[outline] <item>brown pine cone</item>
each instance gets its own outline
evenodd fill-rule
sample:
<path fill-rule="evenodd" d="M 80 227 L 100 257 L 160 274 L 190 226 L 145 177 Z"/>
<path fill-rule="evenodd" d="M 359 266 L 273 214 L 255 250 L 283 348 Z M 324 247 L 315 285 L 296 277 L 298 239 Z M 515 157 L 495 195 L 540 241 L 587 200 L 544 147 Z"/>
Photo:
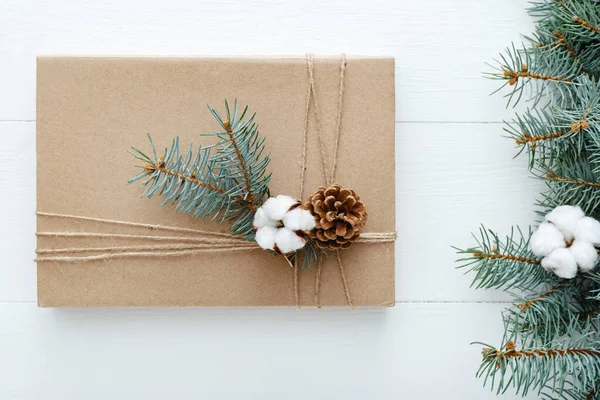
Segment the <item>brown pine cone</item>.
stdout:
<path fill-rule="evenodd" d="M 331 249 L 348 248 L 352 242 L 357 240 L 360 235 L 367 220 L 367 212 L 357 193 L 352 189 L 343 188 L 338 184 L 334 184 L 328 188 L 322 187 L 318 188 L 308 199 L 303 206 L 315 216 L 316 225 L 315 229 L 309 232 L 309 236 L 316 242 L 319 247 L 327 249 Z"/>

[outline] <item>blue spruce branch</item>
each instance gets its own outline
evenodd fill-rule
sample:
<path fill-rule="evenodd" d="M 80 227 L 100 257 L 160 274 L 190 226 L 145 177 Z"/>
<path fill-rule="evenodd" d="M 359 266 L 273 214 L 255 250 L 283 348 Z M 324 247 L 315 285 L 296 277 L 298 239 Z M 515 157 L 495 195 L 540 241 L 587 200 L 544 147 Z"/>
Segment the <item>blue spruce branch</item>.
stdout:
<path fill-rule="evenodd" d="M 600 219 L 600 60 L 600 2 L 593 0 L 546 0 L 535 2 L 529 11 L 537 20 L 536 31 L 522 48 L 512 45 L 498 58 L 489 77 L 502 81 L 500 89 L 507 88 L 508 106 L 518 104 L 521 100 L 530 101 L 530 109 L 505 125 L 508 135 L 517 145 L 519 154 L 526 152 L 529 157 L 529 168 L 536 178 L 545 181 L 547 188 L 536 203 L 540 215 L 559 205 L 578 205 L 590 216 Z M 512 294 L 517 302 L 503 312 L 504 332 L 501 348 L 486 345 L 478 375 L 501 394 L 510 389 L 523 395 L 534 393 L 545 399 L 586 400 L 600 398 L 600 272 L 579 273 L 573 280 L 564 281 L 541 267 L 540 262 L 529 249 L 530 235 L 514 229 L 504 241 L 496 234 L 482 228 L 475 248 L 460 250 L 459 266 L 473 276 L 473 287 L 501 289 Z"/>
<path fill-rule="evenodd" d="M 221 222 L 228 221 L 230 230 L 236 235 L 248 240 L 253 240 L 254 234 L 252 223 L 255 211 L 269 194 L 268 184 L 271 176 L 265 173 L 270 160 L 268 154 L 263 154 L 265 139 L 259 136 L 258 127 L 254 120 L 254 116 L 245 121 L 246 108 L 239 114 L 236 101 L 232 111 L 225 101 L 227 119 L 222 119 L 216 110 L 208 107 L 224 130 L 208 135 L 219 137 L 219 142 L 215 145 L 200 147 L 195 151 L 191 145 L 183 154 L 180 150 L 179 138 L 174 139 L 171 146 L 159 156 L 150 135 L 148 135 L 152 151 L 151 156 L 136 148 L 132 148 L 131 154 L 143 163 L 139 174 L 130 180 L 130 184 L 142 179 L 146 189 L 142 196 L 150 198 L 156 195 L 164 196 L 163 205 L 170 204 L 174 205 L 177 212 L 192 214 L 194 217 L 207 218 Z"/>

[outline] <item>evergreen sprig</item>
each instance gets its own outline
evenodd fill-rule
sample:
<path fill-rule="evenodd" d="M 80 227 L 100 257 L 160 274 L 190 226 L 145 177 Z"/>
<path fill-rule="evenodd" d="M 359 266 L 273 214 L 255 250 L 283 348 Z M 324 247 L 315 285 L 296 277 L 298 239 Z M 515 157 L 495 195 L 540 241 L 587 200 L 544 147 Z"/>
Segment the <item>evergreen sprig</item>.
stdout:
<path fill-rule="evenodd" d="M 179 138 L 174 139 L 171 146 L 159 156 L 150 135 L 148 135 L 152 151 L 151 156 L 136 148 L 132 148 L 131 154 L 143 163 L 139 168 L 143 170 L 128 182 L 132 183 L 141 179 L 146 187 L 142 197 L 152 198 L 155 194 L 164 196 L 163 205 L 170 204 L 174 205 L 177 212 L 186 213 L 203 219 L 208 218 L 221 222 L 229 221 L 232 233 L 247 240 L 253 240 L 254 234 L 252 223 L 255 212 L 269 194 L 268 184 L 271 176 L 265 172 L 270 160 L 268 153 L 264 155 L 264 139 L 259 135 L 258 126 L 254 121 L 254 115 L 245 120 L 247 107 L 240 113 L 236 101 L 232 111 L 225 100 L 225 112 L 226 118 L 222 118 L 218 112 L 209 106 L 210 111 L 223 129 L 208 135 L 219 138 L 218 144 L 207 146 L 198 146 L 196 151 L 191 144 L 186 152 L 180 152 Z"/>
<path fill-rule="evenodd" d="M 132 146 L 130 153 L 143 164 L 137 167 L 142 170 L 128 182 L 132 183 L 141 180 L 146 188 L 141 196 L 149 198 L 159 195 L 164 197 L 162 205 L 172 204 L 177 212 L 190 214 L 195 217 L 229 223 L 229 230 L 235 235 L 249 241 L 254 240 L 253 220 L 256 211 L 270 195 L 269 185 L 271 174 L 266 172 L 271 158 L 265 151 L 265 138 L 260 135 L 254 114 L 247 116 L 248 106 L 240 111 L 236 100 L 231 108 L 226 99 L 224 114 L 208 105 L 208 109 L 221 128 L 213 133 L 201 134 L 200 136 L 216 138 L 216 144 L 194 148 L 192 144 L 185 151 L 181 151 L 179 138 L 173 139 L 171 146 L 159 154 L 150 135 L 148 134 L 151 150 L 149 154 Z M 305 246 L 291 255 L 284 255 L 290 263 L 299 265 L 302 269 L 311 267 L 319 258 L 328 255 L 324 251 L 318 248 L 313 240 L 307 239 Z"/>
<path fill-rule="evenodd" d="M 510 388 L 514 389 L 516 393 L 524 396 L 532 392 L 538 394 L 544 393 L 547 398 L 567 398 L 564 394 L 575 394 L 577 399 L 586 399 L 591 388 L 595 386 L 600 379 L 600 343 L 597 336 L 597 327 L 591 323 L 582 324 L 576 320 L 572 320 L 569 324 L 564 334 L 548 342 L 534 345 L 530 341 L 523 345 L 518 341 L 509 341 L 499 349 L 482 343 L 478 343 L 485 346 L 482 351 L 483 361 L 477 374 L 499 394 L 505 393 Z"/>
<path fill-rule="evenodd" d="M 574 60 L 563 56 L 561 61 L 555 62 L 547 57 L 547 53 L 543 47 L 517 48 L 513 43 L 512 47 L 507 48 L 504 54 L 500 54 L 500 59 L 496 59 L 496 65 L 489 65 L 497 72 L 486 74 L 491 78 L 505 81 L 498 91 L 507 86 L 513 87 L 506 96 L 508 100 L 507 105 L 516 105 L 521 99 L 528 88 L 534 108 L 544 96 L 551 96 L 554 102 L 561 104 L 567 104 L 572 98 L 577 85 L 576 78 L 580 71 L 580 67 Z M 533 89 L 530 84 L 534 84 Z"/>
<path fill-rule="evenodd" d="M 584 323 L 588 320 L 585 316 L 581 307 L 576 300 L 579 296 L 578 289 L 567 280 L 563 280 L 550 287 L 542 293 L 526 296 L 519 293 L 513 294 L 517 303 L 503 312 L 503 317 L 505 329 L 503 343 L 520 340 L 523 344 L 530 344 L 534 346 L 539 343 L 551 343 L 554 338 L 566 335 L 571 327 L 572 321 Z"/>
<path fill-rule="evenodd" d="M 567 151 L 561 161 L 550 165 L 540 164 L 535 167 L 534 172 L 535 176 L 546 183 L 547 190 L 541 194 L 542 198 L 538 201 L 539 211 L 542 215 L 560 205 L 568 204 L 580 206 L 586 214 L 597 217 L 600 204 L 600 174 L 594 171 L 590 162 L 590 153 L 583 151 L 579 152 Z"/>
<path fill-rule="evenodd" d="M 473 236 L 477 242 L 477 247 L 465 249 L 456 249 L 458 254 L 467 256 L 456 260 L 459 264 L 458 268 L 465 268 L 467 273 L 474 274 L 472 286 L 478 289 L 533 290 L 545 284 L 556 284 L 559 280 L 555 275 L 546 271 L 540 266 L 540 262 L 529 248 L 529 239 L 531 235 L 531 230 L 525 236 L 519 227 L 513 228 L 510 234 L 503 240 L 494 231 L 481 227 L 479 237 Z"/>
<path fill-rule="evenodd" d="M 515 105 L 520 101 L 529 101 L 529 109 L 505 124 L 505 130 L 518 147 L 518 155 L 527 152 L 531 173 L 546 184 L 546 189 L 535 203 L 536 210 L 542 215 L 558 205 L 578 205 L 590 216 L 600 218 L 600 48 L 600 3 L 592 0 L 548 0 L 534 2 L 529 12 L 537 19 L 536 31 L 521 48 L 513 44 L 498 58 L 490 77 L 504 82 L 499 89 L 508 88 L 508 105 Z M 504 332 L 501 347 L 485 346 L 481 366 L 477 375 L 500 394 L 511 389 L 522 395 L 534 393 L 545 399 L 600 400 L 600 271 L 581 273 L 571 280 L 563 280 L 544 270 L 529 248 L 531 229 L 525 232 L 516 227 L 504 241 L 495 232 L 481 228 L 476 247 L 458 251 L 462 256 L 458 266 L 473 275 L 473 287 L 487 289 L 492 288 L 504 290 L 514 297 L 516 303 L 503 312 Z"/>

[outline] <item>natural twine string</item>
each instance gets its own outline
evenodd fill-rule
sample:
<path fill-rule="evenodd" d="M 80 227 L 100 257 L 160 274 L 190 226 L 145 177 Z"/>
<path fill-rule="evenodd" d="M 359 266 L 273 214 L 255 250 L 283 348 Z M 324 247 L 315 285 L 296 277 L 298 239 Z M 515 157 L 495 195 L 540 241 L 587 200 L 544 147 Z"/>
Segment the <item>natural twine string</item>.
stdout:
<path fill-rule="evenodd" d="M 38 210 L 37 215 L 41 216 L 56 217 L 60 217 L 86 221 L 96 222 L 108 224 L 127 226 L 145 228 L 185 233 L 190 233 L 199 235 L 216 236 L 239 239 L 232 234 L 216 232 L 206 231 L 188 228 L 176 227 L 142 223 L 136 223 L 118 220 L 94 218 L 93 217 L 77 216 L 45 212 L 39 212 Z"/>
<path fill-rule="evenodd" d="M 327 166 L 327 161 L 323 137 L 323 132 L 321 128 L 321 123 L 319 111 L 318 100 L 315 89 L 314 66 L 314 59 L 312 55 L 308 53 L 307 58 L 307 67 L 309 79 L 308 92 L 309 101 L 307 103 L 307 112 L 305 113 L 307 120 L 310 115 L 309 111 L 310 107 L 310 97 L 314 103 L 314 107 L 317 124 L 317 133 L 318 133 L 323 171 L 326 184 L 329 185 L 331 179 L 328 167 Z M 305 137 L 305 142 L 307 142 L 308 131 L 306 128 L 304 133 Z M 302 159 L 302 164 L 306 167 L 306 159 Z M 308 122 L 306 122 L 304 127 L 308 128 Z M 338 114 L 341 113 L 341 109 L 338 109 Z M 307 154 L 303 152 L 303 157 Z"/>
<path fill-rule="evenodd" d="M 204 249 L 217 247 L 218 248 L 231 248 L 230 245 L 198 244 L 171 244 L 169 245 L 124 246 L 102 247 L 76 248 L 44 249 L 38 250 L 37 254 L 52 254 L 75 253 L 96 253 L 117 252 L 140 251 L 148 251 L 163 250 L 168 251 L 187 250 Z M 256 248 L 256 246 L 249 246 L 249 248 Z"/>
<path fill-rule="evenodd" d="M 315 85 L 314 70 L 314 59 L 312 55 L 308 54 L 306 58 L 308 75 L 309 80 L 307 98 L 305 117 L 306 117 L 303 141 L 303 147 L 301 165 L 301 175 L 300 192 L 301 198 L 304 198 L 304 187 L 307 150 L 308 127 L 309 123 L 311 99 L 314 103 L 314 107 L 324 176 L 326 185 L 329 186 L 334 183 L 337 164 L 337 157 L 339 146 L 339 141 L 341 134 L 341 124 L 343 108 L 343 101 L 345 85 L 345 80 L 346 58 L 344 53 L 341 57 L 337 114 L 335 128 L 335 138 L 333 151 L 331 172 L 328 170 L 323 133 Z M 340 250 L 335 250 L 337 263 L 344 288 L 344 291 L 349 307 L 354 308 L 342 261 Z M 320 309 L 320 299 L 321 273 L 322 263 L 320 262 L 316 265 L 315 290 L 315 305 Z M 296 306 L 299 307 L 299 293 L 297 259 L 294 274 L 294 290 L 296 302 Z"/>
<path fill-rule="evenodd" d="M 204 253 L 226 252 L 237 251 L 246 251 L 259 250 L 260 248 L 256 246 L 237 246 L 219 247 L 211 246 L 209 247 L 186 250 L 168 251 L 125 252 L 100 254 L 96 255 L 82 256 L 55 256 L 39 257 L 35 260 L 38 262 L 45 262 L 52 261 L 57 262 L 80 263 L 103 260 L 104 261 L 115 259 L 130 258 L 151 258 L 174 257 L 179 257 L 189 255 L 194 255 Z"/>
<path fill-rule="evenodd" d="M 35 234 L 40 237 L 71 238 L 122 239 L 164 242 L 165 244 L 129 246 L 82 247 L 76 247 L 52 249 L 38 249 L 36 254 L 44 256 L 36 258 L 38 262 L 56 261 L 65 262 L 83 262 L 95 260 L 107 260 L 119 258 L 144 257 L 174 257 L 216 251 L 247 251 L 260 249 L 257 243 L 247 241 L 229 234 L 209 232 L 209 235 L 225 236 L 225 238 L 217 237 L 201 237 L 197 232 L 204 232 L 195 229 L 121 221 L 64 214 L 41 212 L 37 212 L 37 215 L 62 219 L 83 220 L 92 221 L 111 225 L 136 227 L 182 233 L 194 233 L 194 237 L 172 236 L 159 236 L 131 234 L 85 232 L 39 232 Z M 383 243 L 395 240 L 395 233 L 365 233 L 359 239 L 358 243 Z M 79 254 L 81 253 L 102 253 L 94 256 L 56 256 L 53 254 Z"/>
<path fill-rule="evenodd" d="M 195 237 L 182 237 L 84 232 L 38 232 L 37 236 L 56 237 L 70 237 L 116 239 L 130 239 L 166 242 L 175 242 L 167 245 L 95 247 L 51 249 L 38 249 L 37 254 L 64 254 L 101 253 L 95 255 L 73 256 L 74 255 L 60 256 L 53 255 L 37 257 L 36 262 L 62 262 L 79 263 L 120 258 L 167 257 L 178 257 L 210 252 L 251 251 L 261 248 L 255 243 L 246 241 L 230 234 L 177 227 L 54 213 L 38 211 L 36 215 L 65 219 L 70 219 L 125 226 L 191 234 Z M 311 99 L 314 105 L 325 184 L 331 185 L 335 179 L 341 128 L 345 83 L 346 55 L 341 55 L 339 92 L 331 173 L 328 168 L 314 77 L 314 58 L 310 54 L 306 56 L 309 81 L 305 114 L 305 121 L 302 150 L 300 189 L 300 198 L 304 198 L 304 189 L 306 174 L 308 131 L 309 126 Z M 387 233 L 362 233 L 357 243 L 388 243 L 396 240 L 395 232 Z M 348 306 L 354 308 L 342 261 L 340 251 L 336 249 L 336 259 L 340 273 Z M 294 294 L 296 306 L 299 307 L 299 269 L 297 257 L 294 266 L 288 258 L 284 257 L 294 271 Z M 315 283 L 315 305 L 320 308 L 320 298 L 322 258 L 317 263 Z"/>
<path fill-rule="evenodd" d="M 336 173 L 337 161 L 337 157 L 341 132 L 341 123 L 343 106 L 343 102 L 345 82 L 345 71 L 347 62 L 346 61 L 345 54 L 342 54 L 341 60 L 340 73 L 340 78 L 338 100 L 338 110 L 336 122 L 336 130 L 334 147 L 332 167 L 331 178 L 331 184 L 335 178 Z"/>
<path fill-rule="evenodd" d="M 226 244 L 234 246 L 247 242 L 240 239 L 224 239 L 209 237 L 181 237 L 163 236 L 141 235 L 107 233 L 79 232 L 39 232 L 35 235 L 42 237 L 70 237 L 93 238 L 131 239 L 136 240 L 143 240 L 165 242 L 169 242 L 206 243 L 218 245 L 219 244 Z"/>
<path fill-rule="evenodd" d="M 332 160 L 331 173 L 327 166 L 327 158 L 325 150 L 324 135 L 322 127 L 315 84 L 314 71 L 314 58 L 310 53 L 307 57 L 307 67 L 309 79 L 307 101 L 305 114 L 306 118 L 304 131 L 302 159 L 301 163 L 304 171 L 306 167 L 306 155 L 307 157 L 306 145 L 308 138 L 308 122 L 310 114 L 311 97 L 314 104 L 314 108 L 317 125 L 317 130 L 319 141 L 325 182 L 328 186 L 334 183 L 337 164 L 337 156 L 339 145 L 339 141 L 341 134 L 341 124 L 343 108 L 343 99 L 345 88 L 345 80 L 346 58 L 344 53 L 341 58 L 337 112 L 335 130 L 335 139 Z M 303 194 L 305 175 L 302 173 L 301 186 L 301 195 Z"/>

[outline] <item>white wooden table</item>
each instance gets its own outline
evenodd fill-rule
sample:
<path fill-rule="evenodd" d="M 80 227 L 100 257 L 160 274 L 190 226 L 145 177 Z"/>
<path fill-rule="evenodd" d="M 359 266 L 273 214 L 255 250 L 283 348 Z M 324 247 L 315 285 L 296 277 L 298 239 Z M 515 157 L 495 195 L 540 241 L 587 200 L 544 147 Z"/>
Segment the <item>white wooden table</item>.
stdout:
<path fill-rule="evenodd" d="M 511 225 L 533 222 L 533 203 L 540 187 L 528 177 L 525 158 L 512 159 L 515 145 L 503 137 L 501 121 L 512 116 L 501 96 L 487 96 L 498 84 L 481 78 L 486 62 L 533 27 L 522 0 L 372 0 L 368 1 L 234 0 L 142 0 L 48 1 L 2 0 L 0 8 L 0 399 L 291 399 L 495 399 L 474 377 L 482 349 L 468 344 L 476 339 L 499 345 L 502 332 L 500 313 L 510 299 L 504 294 L 469 290 L 470 278 L 454 269 L 452 244 L 465 246 L 473 243 L 470 235 L 481 223 L 505 233 Z M 307 53 L 324 54 L 395 55 L 397 77 L 397 281 L 396 308 L 349 311 L 345 309 L 38 309 L 36 304 L 35 233 L 35 60 L 37 54 L 216 55 L 286 55 Z"/>

